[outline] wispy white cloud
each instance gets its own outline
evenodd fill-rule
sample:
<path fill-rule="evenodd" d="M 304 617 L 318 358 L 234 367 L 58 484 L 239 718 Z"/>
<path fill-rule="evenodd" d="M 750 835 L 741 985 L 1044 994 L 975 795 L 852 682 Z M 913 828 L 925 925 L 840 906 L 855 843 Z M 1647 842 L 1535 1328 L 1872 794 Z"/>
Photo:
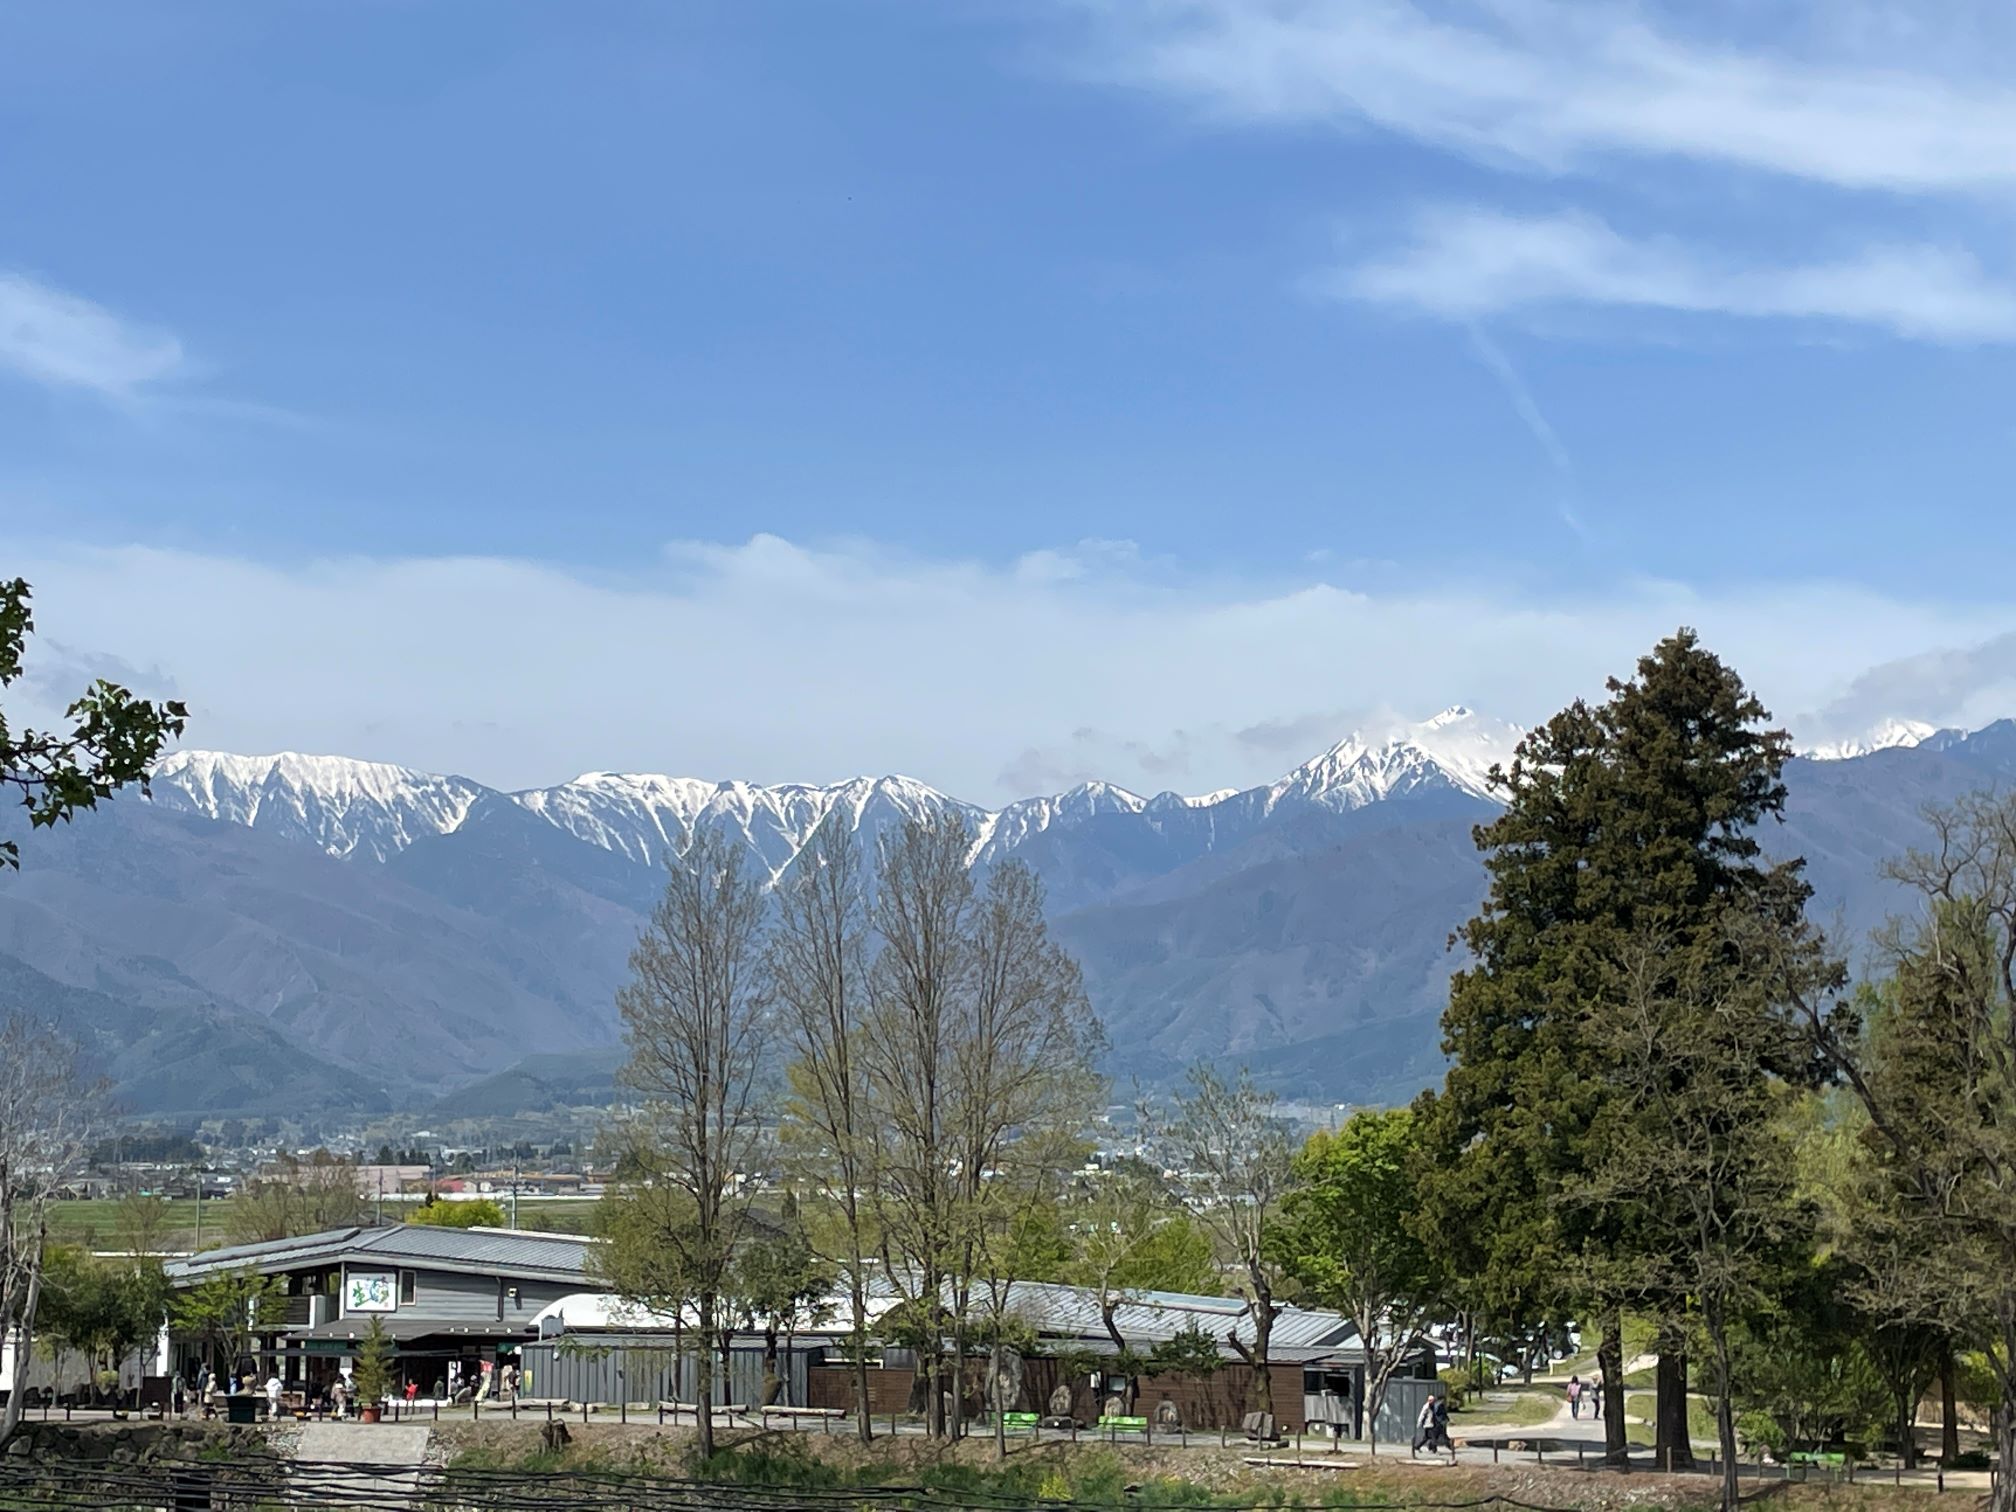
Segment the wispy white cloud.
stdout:
<path fill-rule="evenodd" d="M 1980 642 L 2012 625 L 2008 609 L 1898 598 L 1825 582 L 1782 581 L 1704 590 L 1629 578 L 1571 598 L 1507 582 L 1368 580 L 1317 567 L 1290 578 L 1200 579 L 1108 545 L 996 563 L 899 555 L 869 544 L 822 548 L 760 536 L 742 544 L 682 546 L 672 566 L 616 581 L 505 558 L 355 558 L 278 565 L 205 554 L 16 543 L 9 565 L 34 581 L 42 632 L 68 645 L 145 656 L 193 707 L 192 742 L 240 750 L 311 749 L 385 758 L 504 784 L 533 784 L 607 767 L 779 782 L 903 770 L 980 802 L 1015 797 L 1021 784 L 1095 775 L 1141 790 L 1200 790 L 1267 780 L 1342 733 L 1335 710 L 1392 709 L 1418 718 L 1457 700 L 1526 722 L 1590 692 L 1677 624 L 1696 624 L 1778 710 L 1822 709 L 1864 668 L 1915 650 Z"/>
<path fill-rule="evenodd" d="M 182 347 L 173 335 L 129 322 L 100 305 L 17 272 L 0 271 L 0 367 L 50 387 L 84 389 L 112 397 L 129 397 L 182 371 L 185 361 Z"/>
<path fill-rule="evenodd" d="M 1844 258 L 1783 266 L 1736 266 L 1670 238 L 1628 238 L 1594 215 L 1571 213 L 1528 217 L 1475 208 L 1439 208 L 1420 215 L 1408 243 L 1337 271 L 1320 285 L 1336 294 L 1459 320 L 1553 305 L 1581 304 L 1757 318 L 1791 318 L 1872 326 L 1906 338 L 1942 342 L 2005 342 L 2016 338 L 2016 288 L 1992 278 L 1965 251 L 1925 246 L 1871 247 Z"/>
<path fill-rule="evenodd" d="M 1078 8 L 1096 21 L 1090 69 L 1103 78 L 1160 91 L 1219 116 L 1248 121 L 1372 127 L 1478 157 L 1553 172 L 1585 168 L 1609 157 L 1665 157 L 1732 166 L 1853 188 L 1934 193 L 2002 190 L 2016 183 L 2016 96 L 1992 51 L 1964 57 L 1925 39 L 1951 27 L 1909 27 L 1904 7 L 1858 7 L 1845 0 L 1772 8 L 1697 5 L 1669 10 L 1616 0 L 1450 0 L 1437 4 L 1384 0 L 1098 0 Z M 1696 25 L 1724 24 L 1725 36 L 1691 36 L 1682 18 Z M 1783 25 L 1786 16 L 1810 18 L 1810 26 Z"/>
<path fill-rule="evenodd" d="M 1562 521 L 1579 535 L 1585 534 L 1574 497 L 1579 489 L 1573 460 L 1552 424 L 1548 421 L 1531 390 L 1506 353 L 1481 325 L 1473 324 L 1469 328 L 1470 345 L 1480 364 L 1498 381 L 1514 411 L 1550 461 L 1561 491 L 1556 507 Z"/>

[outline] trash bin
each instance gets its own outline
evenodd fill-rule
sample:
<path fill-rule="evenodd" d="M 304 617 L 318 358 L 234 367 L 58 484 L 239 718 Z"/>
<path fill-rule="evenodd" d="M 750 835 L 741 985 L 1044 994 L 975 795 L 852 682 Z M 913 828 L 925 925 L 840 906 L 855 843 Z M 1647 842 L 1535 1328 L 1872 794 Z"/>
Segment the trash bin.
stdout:
<path fill-rule="evenodd" d="M 256 1424 L 261 1397 L 248 1393 L 237 1393 L 228 1397 L 226 1404 L 226 1421 L 231 1424 Z"/>

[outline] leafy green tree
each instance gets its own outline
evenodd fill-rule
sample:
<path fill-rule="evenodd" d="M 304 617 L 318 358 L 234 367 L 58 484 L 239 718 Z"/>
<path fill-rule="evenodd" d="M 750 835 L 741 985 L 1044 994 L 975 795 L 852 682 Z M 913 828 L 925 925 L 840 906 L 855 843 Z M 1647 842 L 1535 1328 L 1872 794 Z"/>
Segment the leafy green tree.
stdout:
<path fill-rule="evenodd" d="M 589 1251 L 589 1272 L 612 1292 L 643 1309 L 673 1319 L 672 1358 L 675 1378 L 690 1349 L 705 1354 L 710 1346 L 705 1333 L 689 1339 L 686 1321 L 692 1311 L 697 1285 L 688 1263 L 696 1244 L 690 1237 L 692 1211 L 689 1196 L 674 1188 L 633 1182 L 610 1192 L 597 1205 L 597 1228 L 603 1242 Z"/>
<path fill-rule="evenodd" d="M 1820 1446 L 1860 1432 L 1885 1417 L 1884 1386 L 1863 1345 L 1868 1321 L 1848 1298 L 1853 1268 L 1839 1257 L 1809 1258 L 1787 1269 L 1772 1288 L 1773 1306 L 1750 1315 L 1734 1332 L 1733 1395 L 1744 1437 L 1750 1447 L 1768 1447 L 1777 1453 Z"/>
<path fill-rule="evenodd" d="M 1626 947 L 1615 984 L 1587 1016 L 1583 1033 L 1608 1066 L 1613 1109 L 1585 1174 L 1567 1183 L 1565 1201 L 1625 1219 L 1631 1244 L 1612 1259 L 1611 1275 L 1659 1317 L 1698 1325 L 1714 1387 L 1725 1509 L 1738 1504 L 1733 1366 L 1737 1333 L 1745 1319 L 1762 1312 L 1787 1267 L 1813 1252 L 1818 1210 L 1801 1196 L 1789 1112 L 1820 1069 L 1813 1042 L 1794 1005 L 1805 992 L 1827 987 L 1840 973 L 1803 920 L 1803 885 L 1781 890 L 1762 884 L 1755 895 L 1730 903 L 1723 936 L 1706 935 L 1675 951 L 1657 937 Z M 1778 979 L 1787 970 L 1803 974 L 1788 984 Z"/>
<path fill-rule="evenodd" d="M 1469 960 L 1453 978 L 1443 1046 L 1453 1062 L 1441 1094 L 1420 1101 L 1425 1141 L 1443 1172 L 1420 1223 L 1447 1243 L 1454 1268 L 1481 1307 L 1510 1322 L 1573 1310 L 1602 1319 L 1606 1446 L 1614 1458 L 1625 1452 L 1620 1308 L 1632 1297 L 1633 1215 L 1598 1204 L 1564 1204 L 1563 1191 L 1587 1179 L 1612 1140 L 1619 1111 L 1610 1050 L 1585 1034 L 1591 1012 L 1616 998 L 1619 964 L 1635 942 L 1654 937 L 1678 955 L 1726 929 L 1726 905 L 1767 888 L 1783 902 L 1800 893 L 1796 870 L 1763 862 L 1754 830 L 1782 813 L 1790 742 L 1734 672 L 1683 629 L 1640 660 L 1632 681 L 1611 680 L 1603 704 L 1575 702 L 1522 740 L 1510 768 L 1492 773 L 1506 811 L 1475 832 L 1491 882 L 1485 905 L 1457 934 Z M 1680 1464 L 1692 1458 L 1685 1427 L 1685 1374 L 1674 1328 L 1662 1348 L 1658 1452 Z"/>
<path fill-rule="evenodd" d="M 284 1312 L 284 1284 L 279 1278 L 262 1276 L 254 1266 L 236 1270 L 211 1272 L 189 1287 L 177 1289 L 170 1295 L 168 1313 L 172 1332 L 200 1341 L 206 1359 L 217 1376 L 229 1375 L 249 1354 L 254 1335 L 278 1327 Z"/>
<path fill-rule="evenodd" d="M 1416 1152 L 1416 1114 L 1405 1108 L 1353 1114 L 1339 1130 L 1314 1133 L 1294 1160 L 1295 1189 L 1287 1196 L 1275 1242 L 1308 1298 L 1343 1312 L 1357 1328 L 1366 1360 L 1365 1406 L 1370 1420 L 1376 1422 L 1392 1376 L 1427 1344 L 1427 1325 L 1444 1311 L 1447 1280 L 1435 1247 L 1418 1242 L 1407 1230 L 1407 1218 L 1419 1208 L 1421 1165 Z"/>
<path fill-rule="evenodd" d="M 68 730 L 14 729 L 0 712 L 0 787 L 17 791 L 34 827 L 50 827 L 132 783 L 146 791 L 149 771 L 165 744 L 184 730 L 188 711 L 180 701 L 150 702 L 107 680 L 98 679 L 67 707 Z M 34 628 L 29 583 L 19 578 L 0 584 L 0 689 L 21 678 L 28 639 Z M 18 867 L 18 843 L 0 840 L 0 868 Z"/>
<path fill-rule="evenodd" d="M 411 1210 L 408 1221 L 422 1225 L 465 1229 L 481 1227 L 502 1228 L 507 1224 L 507 1216 L 502 1205 L 494 1199 L 486 1198 L 453 1201 L 431 1198 Z"/>
<path fill-rule="evenodd" d="M 53 1249 L 45 1276 L 40 1325 L 46 1337 L 84 1355 L 90 1366 L 94 1390 L 103 1392 L 117 1383 L 119 1366 L 143 1344 L 154 1339 L 165 1320 L 168 1288 L 158 1259 L 116 1260 L 97 1257 L 77 1246 Z"/>
<path fill-rule="evenodd" d="M 763 1337 L 764 1406 L 775 1402 L 784 1385 L 779 1365 L 780 1336 L 794 1330 L 802 1319 L 810 1321 L 824 1314 L 834 1280 L 833 1272 L 815 1253 L 795 1199 L 787 1197 L 773 1230 L 751 1234 L 736 1254 L 729 1288 L 736 1311 L 752 1321 Z M 724 1349 L 732 1336 L 724 1333 Z"/>
<path fill-rule="evenodd" d="M 1922 912 L 1894 924 L 1880 942 L 1893 970 L 1883 992 L 1847 1005 L 1816 993 L 1807 1004 L 1809 1019 L 1867 1114 L 1859 1255 L 1881 1282 L 1865 1300 L 1886 1324 L 1926 1327 L 1980 1351 L 1997 1376 L 2004 1402 L 2016 1399 L 2016 797 L 1981 794 L 1929 814 L 1933 843 L 1897 861 L 1889 873 L 1922 898 Z M 2016 1464 L 2016 1415 L 2005 1410 L 1996 1416 L 1996 1450 L 2002 1465 Z M 1993 1512 L 2016 1509 L 2016 1476 L 1999 1475 L 1988 1499 Z"/>

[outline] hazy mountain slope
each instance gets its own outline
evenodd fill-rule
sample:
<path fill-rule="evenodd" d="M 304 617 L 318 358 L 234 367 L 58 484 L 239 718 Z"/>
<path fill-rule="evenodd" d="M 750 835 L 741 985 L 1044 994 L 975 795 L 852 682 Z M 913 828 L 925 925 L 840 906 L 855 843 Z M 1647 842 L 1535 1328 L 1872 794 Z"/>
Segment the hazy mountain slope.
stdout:
<path fill-rule="evenodd" d="M 443 1119 L 496 1117 L 503 1114 L 608 1104 L 615 1095 L 615 1077 L 628 1055 L 621 1046 L 598 1050 L 534 1056 L 443 1097 L 429 1111 L 431 1117 Z"/>
<path fill-rule="evenodd" d="M 559 787 L 509 795 L 455 779 L 336 758 L 190 758 L 165 775 L 154 805 L 125 800 L 29 844 L 22 874 L 0 881 L 0 950 L 58 983 L 158 1015 L 161 1025 L 238 1044 L 237 1015 L 413 1104 L 475 1083 L 473 1103 L 571 1097 L 603 1084 L 615 1034 L 613 998 L 638 928 L 660 891 L 663 850 L 693 826 L 713 826 L 745 845 L 760 876 L 784 878 L 821 823 L 852 827 L 867 853 L 908 819 L 955 811 L 974 825 L 977 868 L 1017 858 L 1044 877 L 1061 938 L 1080 956 L 1122 1072 L 1164 1077 L 1196 1057 L 1248 1060 L 1287 1089 L 1315 1097 L 1397 1097 L 1434 1078 L 1450 936 L 1484 892 L 1470 827 L 1495 811 L 1484 773 L 1508 751 L 1514 732 L 1463 709 L 1339 743 L 1270 784 L 1201 799 L 1091 785 L 986 813 L 903 777 L 782 788 L 595 773 Z M 2016 778 L 2016 722 L 1974 732 L 1873 732 L 1871 754 L 1792 763 L 1788 820 L 1763 836 L 1773 853 L 1807 855 L 1819 919 L 1851 947 L 1905 898 L 1878 875 L 1882 861 L 1923 836 L 1923 806 Z M 315 1077 L 262 1063 L 252 1048 L 249 1080 Z"/>
<path fill-rule="evenodd" d="M 505 925 L 412 889 L 381 866 L 345 863 L 301 843 L 128 800 L 110 804 L 68 826 L 37 833 L 23 849 L 23 869 L 0 886 L 0 949 L 66 985 L 85 987 L 134 1005 L 216 1005 L 272 1021 L 324 1056 L 392 1086 L 453 1085 L 539 1050 L 569 1049 L 608 1040 L 613 1014 L 605 1001 L 574 1002 L 559 976 L 541 964 L 538 940 L 512 940 Z"/>
<path fill-rule="evenodd" d="M 154 1009 L 60 983 L 11 956 L 0 955 L 0 1016 L 19 1013 L 59 1028 L 79 1048 L 84 1074 L 109 1082 L 108 1098 L 113 1111 L 152 1115 L 262 1115 L 284 1112 L 316 1113 L 388 1108 L 384 1089 L 369 1079 L 318 1058 L 270 1023 L 203 1004 Z"/>
<path fill-rule="evenodd" d="M 1435 1058 L 1435 1021 L 1453 960 L 1444 947 L 1451 925 L 1471 912 L 1483 894 L 1483 875 L 1465 822 L 1446 820 L 1369 831 L 1321 853 L 1261 863 L 1183 897 L 1141 904 L 1117 903 L 1068 914 L 1057 921 L 1058 934 L 1084 966 L 1088 990 L 1105 1017 L 1118 1070 L 1147 1078 L 1163 1078 L 1197 1058 L 1240 1060 L 1319 1038 L 1346 1035 L 1325 1063 L 1305 1065 L 1306 1080 L 1337 1095 L 1416 1072 L 1425 1078 Z"/>

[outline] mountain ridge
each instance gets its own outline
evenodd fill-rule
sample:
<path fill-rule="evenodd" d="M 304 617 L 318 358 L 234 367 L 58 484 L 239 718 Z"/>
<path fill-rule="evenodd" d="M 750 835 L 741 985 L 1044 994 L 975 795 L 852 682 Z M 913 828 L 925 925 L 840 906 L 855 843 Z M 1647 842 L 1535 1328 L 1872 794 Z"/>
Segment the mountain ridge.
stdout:
<path fill-rule="evenodd" d="M 1017 859 L 1043 880 L 1054 929 L 1080 961 L 1094 1005 L 1110 1027 L 1116 1076 L 1166 1077 L 1194 1058 L 1247 1060 L 1300 1096 L 1396 1097 L 1434 1078 L 1453 929 L 1477 906 L 1487 880 L 1469 832 L 1498 809 L 1487 775 L 1518 732 L 1462 708 L 1345 738 L 1268 784 L 1185 799 L 1095 783 L 986 810 L 900 777 L 781 787 L 602 774 L 515 794 L 385 763 L 181 752 L 163 763 L 152 803 L 115 802 L 29 844 L 0 901 L 0 986 L 57 1016 L 87 1011 L 64 992 L 97 993 L 88 1012 L 106 1062 L 136 1069 L 132 1084 L 160 1107 L 195 1108 L 259 1099 L 259 1078 L 275 1078 L 272 1101 L 321 1106 L 370 1094 L 418 1109 L 448 1098 L 566 1097 L 594 1084 L 618 1030 L 611 1004 L 639 929 L 662 890 L 663 853 L 694 826 L 715 825 L 749 850 L 766 882 L 784 877 L 819 824 L 841 819 L 871 845 L 907 818 L 955 811 L 975 827 L 975 869 Z M 1788 814 L 1761 835 L 1773 853 L 1806 855 L 1819 919 L 1850 946 L 1901 899 L 1879 876 L 1880 862 L 1924 836 L 1923 807 L 2016 779 L 2016 720 L 1787 765 Z M 214 1086 L 176 1085 L 209 1074 L 189 1047 L 208 1038 L 231 1050 Z M 138 1076 L 152 1045 L 173 1058 L 174 1075 Z"/>

